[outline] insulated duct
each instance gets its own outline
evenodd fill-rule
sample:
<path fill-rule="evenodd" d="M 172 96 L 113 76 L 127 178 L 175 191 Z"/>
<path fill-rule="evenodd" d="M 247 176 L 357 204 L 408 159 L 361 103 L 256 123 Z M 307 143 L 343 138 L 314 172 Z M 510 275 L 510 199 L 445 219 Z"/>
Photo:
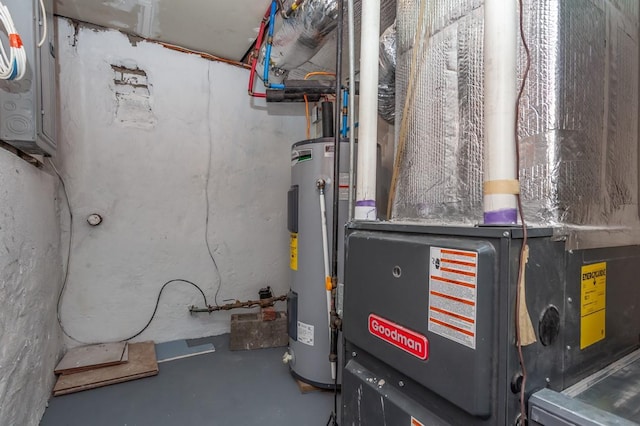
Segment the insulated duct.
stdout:
<path fill-rule="evenodd" d="M 385 30 L 380 38 L 379 78 L 378 93 L 378 111 L 381 117 L 390 124 L 394 124 L 395 116 L 395 102 L 396 92 L 395 88 L 396 56 L 396 24 L 395 22 Z"/>
<path fill-rule="evenodd" d="M 337 0 L 304 0 L 298 9 L 286 20 L 282 19 L 280 13 L 277 18 L 276 30 L 273 40 L 273 50 L 271 59 L 272 71 L 270 75 L 270 80 L 281 80 L 286 72 L 287 79 L 295 79 L 302 80 L 307 73 L 317 71 L 335 71 L 335 42 L 337 22 Z M 396 0 L 381 0 L 381 28 L 387 28 L 393 23 L 396 15 Z M 360 35 L 362 0 L 354 0 L 351 11 L 354 16 L 354 25 L 352 29 L 355 34 Z M 348 64 L 349 47 L 345 36 L 343 47 L 343 64 Z M 354 56 L 359 59 L 360 51 L 360 40 L 357 36 L 354 43 Z M 261 51 L 259 63 L 264 65 L 264 45 Z M 284 8 L 289 8 L 293 0 L 285 0 Z M 356 60 L 356 74 L 359 70 L 359 64 Z M 345 29 L 348 24 L 345 17 Z M 305 6 L 308 1 L 309 5 Z"/>
<path fill-rule="evenodd" d="M 640 229 L 638 217 L 638 76 L 639 4 L 637 0 L 524 0 L 524 32 L 531 50 L 531 67 L 522 101 L 518 132 L 521 140 L 520 177 L 525 216 L 528 223 L 542 226 Z M 396 128 L 403 122 L 406 132 L 392 215 L 395 219 L 419 219 L 437 223 L 479 223 L 482 217 L 484 136 L 483 97 L 483 0 L 442 0 L 428 3 L 422 26 L 425 34 L 414 62 L 412 57 L 421 1 L 398 0 L 397 19 L 398 40 Z M 518 85 L 526 59 L 522 45 L 518 39 Z M 406 109 L 407 89 L 411 79 L 413 89 Z"/>
<path fill-rule="evenodd" d="M 273 37 L 273 44 L 271 54 L 271 68 L 275 76 L 282 76 L 285 72 L 299 67 L 311 59 L 323 46 L 327 40 L 327 36 L 337 27 L 338 19 L 338 8 L 336 0 L 305 0 L 288 19 L 283 20 L 282 26 Z M 264 49 L 262 49 L 261 62 L 264 63 Z"/>

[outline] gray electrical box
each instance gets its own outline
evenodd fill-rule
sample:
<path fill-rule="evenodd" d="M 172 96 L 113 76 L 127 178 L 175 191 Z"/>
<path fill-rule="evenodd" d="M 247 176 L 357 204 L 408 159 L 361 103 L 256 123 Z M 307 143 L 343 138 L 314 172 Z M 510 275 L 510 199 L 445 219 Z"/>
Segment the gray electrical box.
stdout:
<path fill-rule="evenodd" d="M 39 0 L 3 0 L 4 5 L 9 9 L 25 48 L 27 59 L 27 69 L 24 79 L 17 81 L 0 81 L 0 139 L 27 153 L 34 154 L 54 154 L 56 149 L 57 129 L 57 121 L 56 117 L 57 103 L 55 52 L 55 36 L 53 16 L 53 0 L 44 0 L 47 15 L 43 18 Z M 43 29 L 42 18 L 47 20 L 47 37 L 43 46 L 38 49 L 37 44 L 41 38 Z M 7 35 L 3 31 L 0 35 L 6 49 L 8 49 Z"/>

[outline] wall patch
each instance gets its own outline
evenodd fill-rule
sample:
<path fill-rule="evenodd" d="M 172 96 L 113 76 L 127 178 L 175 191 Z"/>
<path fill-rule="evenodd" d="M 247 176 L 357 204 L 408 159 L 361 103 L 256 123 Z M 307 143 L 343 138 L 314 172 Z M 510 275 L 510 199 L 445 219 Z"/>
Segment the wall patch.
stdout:
<path fill-rule="evenodd" d="M 128 127 L 149 128 L 154 127 L 156 123 L 156 119 L 151 108 L 151 94 L 149 88 L 148 78 L 146 72 L 138 68 L 129 68 L 117 65 L 111 65 L 114 72 L 114 89 L 116 100 L 115 122 Z"/>

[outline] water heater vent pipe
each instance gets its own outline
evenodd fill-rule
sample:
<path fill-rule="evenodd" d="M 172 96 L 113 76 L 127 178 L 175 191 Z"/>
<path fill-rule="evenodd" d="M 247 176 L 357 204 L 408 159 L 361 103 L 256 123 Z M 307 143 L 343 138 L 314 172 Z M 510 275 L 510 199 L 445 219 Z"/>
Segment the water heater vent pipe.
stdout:
<path fill-rule="evenodd" d="M 517 196 L 519 192 L 516 146 L 514 130 L 515 116 L 515 107 L 517 96 L 517 58 L 518 18 L 516 1 L 486 0 L 484 6 L 484 92 L 484 134 L 485 140 L 484 169 L 484 223 L 490 225 L 509 225 L 517 223 Z"/>
<path fill-rule="evenodd" d="M 377 220 L 376 197 L 377 134 L 378 106 L 378 70 L 380 23 L 380 0 L 368 0 L 362 2 L 361 39 L 360 76 L 359 111 L 359 140 L 357 164 L 357 177 L 355 215 L 356 220 Z"/>

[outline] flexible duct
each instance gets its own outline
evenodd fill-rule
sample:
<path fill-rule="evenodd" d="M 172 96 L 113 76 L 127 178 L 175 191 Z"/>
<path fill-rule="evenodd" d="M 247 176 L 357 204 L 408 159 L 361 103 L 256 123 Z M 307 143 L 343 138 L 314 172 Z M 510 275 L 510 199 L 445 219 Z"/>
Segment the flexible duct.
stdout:
<path fill-rule="evenodd" d="M 379 75 L 378 94 L 378 111 L 381 117 L 390 124 L 394 124 L 395 118 L 395 95 L 396 97 L 395 84 L 396 56 L 396 24 L 395 22 L 386 29 L 380 37 Z"/>
<path fill-rule="evenodd" d="M 336 0 L 305 0 L 299 8 L 293 13 L 289 19 L 284 20 L 282 26 L 276 33 L 273 38 L 270 66 L 276 77 L 288 71 L 299 67 L 311 59 L 322 47 L 326 42 L 329 34 L 338 26 L 338 8 Z M 264 62 L 264 50 L 263 48 L 261 62 Z"/>

